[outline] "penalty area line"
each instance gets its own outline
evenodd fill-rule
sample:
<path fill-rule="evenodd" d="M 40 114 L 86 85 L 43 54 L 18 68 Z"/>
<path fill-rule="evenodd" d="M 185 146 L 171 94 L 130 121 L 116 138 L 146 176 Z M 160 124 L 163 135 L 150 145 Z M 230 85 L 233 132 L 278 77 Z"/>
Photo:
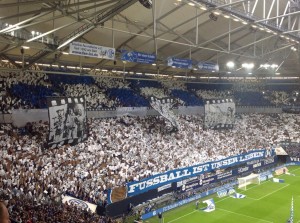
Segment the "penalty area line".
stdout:
<path fill-rule="evenodd" d="M 277 192 L 289 186 L 291 184 L 288 184 L 278 189 L 263 196 L 257 199 L 260 200 L 264 198 Z"/>
<path fill-rule="evenodd" d="M 230 213 L 246 217 L 254 219 L 261 221 L 268 222 L 269 223 L 273 223 L 273 222 L 262 219 L 261 219 L 254 217 L 243 214 L 242 214 L 235 212 L 224 209 L 218 208 L 215 210 L 220 210 Z"/>
<path fill-rule="evenodd" d="M 168 222 L 166 223 L 170 223 L 178 220 L 192 214 L 195 212 L 199 211 L 200 210 L 195 210 L 191 212 L 189 212 L 189 213 L 179 217 Z M 226 197 L 223 199 L 219 200 L 214 203 L 217 203 L 222 202 L 222 201 L 227 199 L 230 197 Z"/>
<path fill-rule="evenodd" d="M 290 171 L 288 172 L 294 172 L 300 169 L 300 167 L 297 168 Z"/>
<path fill-rule="evenodd" d="M 199 210 L 195 210 L 187 214 L 172 220 L 167 223 L 170 223 L 176 221 L 189 215 L 194 213 L 195 212 Z"/>
<path fill-rule="evenodd" d="M 258 201 L 259 199 L 254 198 L 247 196 L 245 197 L 252 200 Z"/>
<path fill-rule="evenodd" d="M 263 182 L 259 184 L 258 184 L 246 189 L 247 190 L 243 190 L 239 189 L 243 192 L 244 191 L 245 192 L 257 187 L 258 187 L 263 184 L 270 182 L 272 181 L 267 180 Z"/>

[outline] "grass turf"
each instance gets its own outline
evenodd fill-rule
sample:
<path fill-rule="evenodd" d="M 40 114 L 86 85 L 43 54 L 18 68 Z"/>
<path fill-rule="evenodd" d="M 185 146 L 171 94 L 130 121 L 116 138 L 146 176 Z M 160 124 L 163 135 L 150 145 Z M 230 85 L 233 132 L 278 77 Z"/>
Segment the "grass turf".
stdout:
<path fill-rule="evenodd" d="M 286 223 L 290 215 L 291 199 L 293 195 L 294 199 L 294 223 L 300 222 L 300 166 L 294 166 L 288 168 L 290 172 L 297 176 L 282 175 L 277 177 L 286 181 L 283 183 L 275 183 L 271 181 L 267 181 L 263 182 L 259 185 L 252 185 L 248 186 L 246 191 L 236 190 L 239 192 L 246 195 L 246 198 L 242 199 L 236 199 L 229 197 L 219 198 L 215 195 L 213 197 L 216 204 L 216 210 L 212 212 L 208 213 L 199 210 L 195 210 L 195 202 L 192 202 L 186 205 L 176 209 L 163 213 L 163 223 L 201 223 L 199 222 L 212 223 Z M 158 218 L 154 217 L 143 222 L 156 223 L 160 222 Z M 200 202 L 207 199 L 208 198 L 202 198 Z"/>

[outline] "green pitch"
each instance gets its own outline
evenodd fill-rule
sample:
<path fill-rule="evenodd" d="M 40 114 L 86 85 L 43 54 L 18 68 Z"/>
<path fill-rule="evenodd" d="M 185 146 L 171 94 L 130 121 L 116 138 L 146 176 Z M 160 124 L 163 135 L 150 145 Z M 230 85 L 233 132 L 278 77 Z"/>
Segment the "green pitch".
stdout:
<path fill-rule="evenodd" d="M 219 199 L 216 195 L 213 197 L 216 204 L 216 210 L 212 212 L 208 213 L 199 210 L 195 210 L 195 202 L 186 205 L 176 209 L 163 213 L 163 223 L 225 223 L 286 223 L 290 215 L 291 200 L 294 196 L 294 223 L 300 222 L 300 167 L 298 166 L 288 167 L 290 173 L 294 174 L 297 176 L 282 175 L 277 178 L 284 179 L 285 183 L 275 183 L 271 181 L 265 181 L 258 185 L 249 185 L 246 191 L 239 190 L 238 192 L 247 196 L 243 199 L 235 199 L 227 196 Z M 156 217 L 147 220 L 144 222 L 154 223 L 158 223 L 159 219 Z M 201 200 L 200 202 L 207 199 L 207 197 Z"/>

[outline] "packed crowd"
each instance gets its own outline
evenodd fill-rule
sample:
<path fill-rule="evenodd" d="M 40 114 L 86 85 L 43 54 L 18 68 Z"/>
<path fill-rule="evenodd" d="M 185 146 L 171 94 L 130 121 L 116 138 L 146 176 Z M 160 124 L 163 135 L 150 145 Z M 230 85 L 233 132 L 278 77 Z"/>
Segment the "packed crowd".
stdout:
<path fill-rule="evenodd" d="M 38 107 L 31 102 L 37 92 L 32 89 L 38 87 L 47 89 L 51 87 L 51 83 L 48 82 L 48 76 L 44 73 L 22 72 L 23 73 L 7 72 L 2 71 L 0 75 L 0 90 L 1 94 L 0 101 L 0 113 L 11 113 L 13 109 L 17 109 L 21 108 L 28 109 L 36 108 Z M 19 95 L 17 86 L 24 86 Z"/>
<path fill-rule="evenodd" d="M 230 130 L 216 131 L 203 129 L 203 118 L 199 116 L 178 116 L 179 131 L 171 133 L 165 130 L 166 123 L 163 117 L 123 117 L 89 120 L 89 136 L 86 141 L 75 146 L 65 145 L 55 149 L 47 149 L 46 145 L 48 129 L 48 123 L 28 123 L 21 133 L 18 129 L 7 126 L 5 133 L 0 133 L 0 201 L 2 194 L 8 195 L 8 207 L 12 217 L 19 222 L 35 223 L 44 222 L 62 223 L 77 222 L 105 223 L 114 222 L 110 219 L 94 215 L 86 210 L 79 210 L 74 205 L 62 204 L 61 195 L 68 194 L 95 204 L 105 204 L 107 189 L 122 185 L 129 181 L 136 181 L 166 171 L 211 161 L 246 152 L 253 149 L 270 148 L 284 141 L 300 142 L 300 116 L 291 114 L 267 115 L 250 114 L 238 116 L 234 128 Z M 0 113 L 11 113 L 13 109 L 21 109 L 46 108 L 46 96 L 69 96 L 74 97 L 85 95 L 88 109 L 108 108 L 123 106 L 149 106 L 147 99 L 152 96 L 159 98 L 173 97 L 179 105 L 188 106 L 203 105 L 204 100 L 209 99 L 233 97 L 238 105 L 300 105 L 300 97 L 297 87 L 292 91 L 267 88 L 260 82 L 236 82 L 231 88 L 213 89 L 203 84 L 192 90 L 183 82 L 168 80 L 134 81 L 120 77 L 100 77 L 60 75 L 47 75 L 42 72 L 18 72 L 0 71 Z M 300 156 L 299 145 L 291 145 L 285 148 L 290 155 Z"/>
<path fill-rule="evenodd" d="M 81 223 L 85 222 L 94 223 L 111 223 L 116 222 L 111 219 L 103 216 L 100 216 L 87 210 L 82 209 L 75 205 L 69 204 L 67 203 L 55 202 L 49 198 L 46 198 L 42 201 L 37 201 L 33 196 L 22 191 L 17 189 L 12 190 L 13 195 L 9 196 L 7 203 L 8 210 L 10 214 L 10 218 L 17 223 L 59 223 Z"/>
<path fill-rule="evenodd" d="M 207 90 L 198 90 L 196 93 L 198 96 L 202 98 L 207 100 L 216 99 L 233 98 L 233 96 L 231 92 L 229 91 L 226 92 L 226 91 Z"/>
<path fill-rule="evenodd" d="M 157 98 L 164 98 L 168 97 L 168 93 L 167 95 L 164 89 L 149 87 L 143 87 L 145 88 L 141 88 L 141 94 L 147 98 L 151 97 L 152 96 L 156 97 Z"/>
<path fill-rule="evenodd" d="M 26 127 L 26 134 L 20 135 L 13 127 L 8 133 L 0 135 L 0 155 L 3 161 L 0 165 L 0 186 L 6 193 L 25 194 L 38 202 L 45 199 L 56 199 L 66 192 L 70 193 L 83 200 L 98 204 L 105 201 L 107 189 L 117 186 L 129 181 L 137 181 L 152 175 L 174 169 L 220 159 L 245 152 L 254 149 L 267 148 L 292 138 L 299 138 L 300 116 L 289 114 L 283 114 L 274 116 L 253 114 L 239 116 L 234 129 L 221 131 L 203 130 L 203 119 L 199 116 L 180 116 L 178 120 L 180 127 L 180 131 L 171 133 L 164 132 L 165 122 L 162 117 L 124 117 L 89 120 L 89 138 L 84 142 L 74 146 L 67 145 L 54 149 L 44 149 L 47 132 L 47 123 L 37 123 Z"/>
<path fill-rule="evenodd" d="M 292 86 L 294 90 L 289 91 L 290 86 L 279 89 L 264 85 L 260 82 L 242 82 L 220 85 L 215 85 L 188 83 L 169 80 L 145 80 L 141 81 L 137 80 L 118 77 L 103 76 L 103 77 L 46 74 L 42 72 L 28 71 L 20 73 L 14 72 L 2 71 L 0 74 L 0 90 L 1 94 L 0 101 L 0 111 L 3 113 L 11 113 L 13 109 L 19 109 L 46 108 L 46 98 L 52 96 L 81 96 L 85 94 L 88 108 L 93 109 L 129 106 L 149 106 L 148 100 L 150 96 L 154 96 L 158 98 L 169 97 L 173 97 L 178 101 L 178 105 L 187 106 L 200 106 L 204 104 L 203 101 L 209 99 L 216 99 L 229 97 L 233 98 L 238 105 L 274 106 L 291 105 L 300 105 L 300 95 L 297 90 L 297 86 Z M 136 101 L 132 104 L 132 98 Z"/>
<path fill-rule="evenodd" d="M 94 109 L 106 107 L 114 107 L 114 101 L 108 99 L 104 91 L 100 89 L 95 85 L 76 84 L 77 85 L 66 85 L 62 84 L 61 86 L 64 90 L 65 94 L 65 96 L 72 97 L 79 97 L 84 95 L 86 100 L 86 106 L 91 109 Z"/>
<path fill-rule="evenodd" d="M 290 157 L 299 158 L 300 158 L 300 140 L 298 140 L 298 142 L 291 143 L 288 145 L 283 146 L 284 149 Z"/>

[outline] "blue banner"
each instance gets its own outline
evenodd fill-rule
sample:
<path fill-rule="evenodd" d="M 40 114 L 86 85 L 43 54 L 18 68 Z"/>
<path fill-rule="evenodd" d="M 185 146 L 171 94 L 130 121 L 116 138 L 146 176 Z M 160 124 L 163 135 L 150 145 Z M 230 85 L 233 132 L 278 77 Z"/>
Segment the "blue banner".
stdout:
<path fill-rule="evenodd" d="M 183 59 L 171 57 L 169 57 L 167 61 L 167 65 L 170 66 L 178 68 L 188 69 L 192 69 L 193 68 L 192 64 L 192 60 L 188 59 Z"/>
<path fill-rule="evenodd" d="M 218 72 L 219 70 L 219 65 L 215 63 L 209 62 L 199 62 L 197 66 L 199 70 L 209 71 L 213 71 Z"/>
<path fill-rule="evenodd" d="M 249 161 L 261 159 L 275 156 L 274 150 L 253 150 L 253 151 L 240 155 L 230 157 L 220 160 L 216 161 L 179 169 L 173 170 L 160 174 L 155 175 L 138 182 L 130 182 L 126 184 L 127 188 L 127 195 L 128 197 L 136 195 L 161 186 L 169 183 L 176 182 L 181 180 L 199 175 L 217 169 L 222 169 L 241 164 Z M 232 171 L 229 171 L 216 176 L 218 180 L 226 178 L 233 175 Z M 249 168 L 242 169 L 242 168 L 238 170 L 238 173 L 248 172 Z"/>
<path fill-rule="evenodd" d="M 141 52 L 133 51 L 123 51 L 121 55 L 121 60 L 124 61 L 139 63 L 152 64 L 156 62 L 156 55 L 152 54 L 145 53 Z"/>
<path fill-rule="evenodd" d="M 268 157 L 268 158 L 261 161 L 254 161 L 256 162 L 251 164 L 243 167 L 238 167 L 238 168 L 226 171 L 204 178 L 201 177 L 204 175 L 199 175 L 195 177 L 188 178 L 177 182 L 177 190 L 180 190 L 179 189 L 183 192 L 196 189 L 203 186 L 217 182 L 221 180 L 224 180 L 233 176 L 235 176 L 244 173 L 253 171 L 255 168 L 262 167 L 272 164 L 273 164 L 277 161 L 276 157 Z"/>

